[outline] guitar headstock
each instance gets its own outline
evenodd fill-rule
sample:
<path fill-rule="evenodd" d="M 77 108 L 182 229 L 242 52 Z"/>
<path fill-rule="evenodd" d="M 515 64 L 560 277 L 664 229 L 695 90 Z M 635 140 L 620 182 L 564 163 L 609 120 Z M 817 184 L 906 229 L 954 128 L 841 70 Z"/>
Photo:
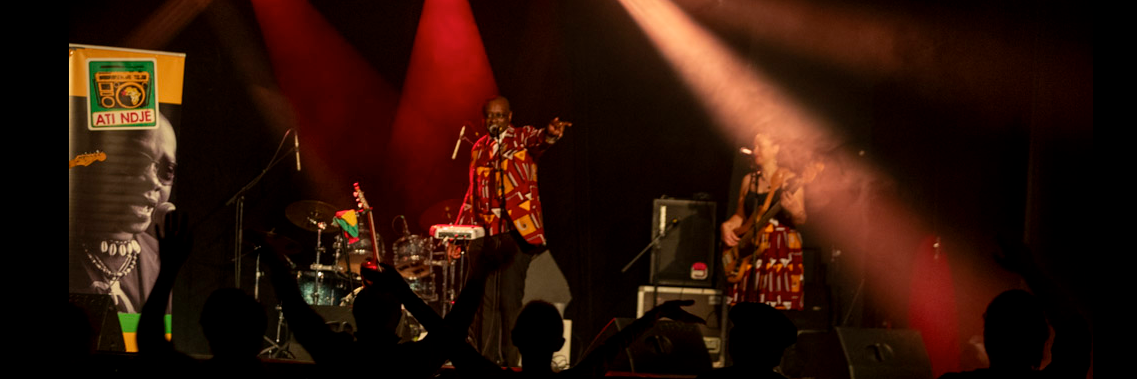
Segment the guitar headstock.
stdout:
<path fill-rule="evenodd" d="M 358 208 L 363 211 L 369 211 L 371 208 L 365 197 L 364 193 L 360 186 L 358 182 L 353 184 L 354 189 L 353 194 Z"/>
<path fill-rule="evenodd" d="M 101 151 L 97 151 L 93 153 L 87 153 L 81 154 L 77 156 L 73 160 L 69 161 L 69 168 L 77 166 L 88 166 L 92 163 L 96 161 L 106 161 L 106 153 Z"/>
<path fill-rule="evenodd" d="M 805 183 L 811 182 L 823 171 L 825 167 L 824 163 L 820 162 L 814 162 L 814 163 L 807 165 L 803 172 L 802 179 Z"/>

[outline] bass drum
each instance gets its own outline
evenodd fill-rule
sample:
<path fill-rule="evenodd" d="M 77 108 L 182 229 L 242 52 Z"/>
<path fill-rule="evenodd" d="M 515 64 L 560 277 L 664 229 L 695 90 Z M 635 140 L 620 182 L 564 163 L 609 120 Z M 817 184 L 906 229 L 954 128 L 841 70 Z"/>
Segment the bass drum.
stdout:
<path fill-rule="evenodd" d="M 319 270 L 305 270 L 297 272 L 297 281 L 301 294 L 306 302 L 311 305 L 319 305 L 340 306 L 343 299 L 352 293 L 353 287 L 349 278 L 335 271 Z"/>
<path fill-rule="evenodd" d="M 345 240 L 342 241 L 343 245 L 343 250 L 345 254 L 349 271 L 354 274 L 360 275 L 360 264 L 366 259 L 372 257 L 373 253 L 372 244 L 370 231 L 366 229 L 359 230 L 359 241 L 353 243 L 349 243 Z M 384 258 L 386 254 L 385 248 L 380 244 L 379 253 L 380 258 Z"/>

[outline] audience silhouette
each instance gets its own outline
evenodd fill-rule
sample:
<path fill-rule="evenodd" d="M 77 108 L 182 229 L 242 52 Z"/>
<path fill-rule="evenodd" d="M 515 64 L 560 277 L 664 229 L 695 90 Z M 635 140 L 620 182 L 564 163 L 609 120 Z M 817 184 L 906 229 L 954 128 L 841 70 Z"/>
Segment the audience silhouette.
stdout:
<path fill-rule="evenodd" d="M 950 373 L 943 375 L 940 379 L 999 378 L 1068 378 L 1085 377 L 1092 362 L 1092 334 L 1086 321 L 1060 292 L 1055 284 L 1044 275 L 1035 264 L 1028 247 L 1021 243 L 1002 241 L 1002 254 L 996 256 L 1004 267 L 1021 275 L 1031 292 L 1020 289 L 1004 291 L 990 302 L 984 314 L 984 346 L 990 363 L 989 368 L 960 373 Z M 1056 333 L 1051 350 L 1051 360 L 1045 368 L 1041 367 L 1051 326 Z"/>
<path fill-rule="evenodd" d="M 379 270 L 371 270 L 366 263 L 360 273 L 369 285 L 354 299 L 353 310 L 357 329 L 353 335 L 343 332 L 334 332 L 326 326 L 323 318 L 304 302 L 294 277 L 284 259 L 276 253 L 275 238 L 268 236 L 269 253 L 263 253 L 270 268 L 270 275 L 287 320 L 296 338 L 309 352 L 317 364 L 329 368 L 329 373 L 372 375 L 378 373 L 401 378 L 432 377 L 446 361 L 446 352 L 452 346 L 465 344 L 466 331 L 469 327 L 482 298 L 487 273 L 501 265 L 500 257 L 485 253 L 475 260 L 470 277 L 450 313 L 443 319 L 417 296 L 393 267 L 382 263 Z M 400 307 L 405 307 L 429 332 L 422 341 L 400 343 L 395 330 L 402 315 Z"/>
<path fill-rule="evenodd" d="M 281 252 L 287 242 L 270 234 L 262 254 L 270 269 L 270 276 L 290 327 L 297 340 L 310 352 L 322 373 L 379 375 L 402 378 L 433 377 L 448 358 L 453 362 L 460 377 L 603 377 L 616 356 L 663 318 L 684 322 L 706 322 L 682 309 L 694 301 L 668 301 L 652 309 L 597 348 L 573 367 L 557 373 L 552 367 L 553 355 L 565 345 L 562 315 L 553 304 L 533 300 L 520 311 L 512 331 L 512 340 L 524 359 L 524 371 L 503 368 L 483 357 L 466 339 L 477 310 L 481 306 L 488 274 L 501 267 L 509 255 L 494 251 L 470 251 L 474 261 L 469 278 L 451 312 L 444 319 L 418 297 L 392 266 L 367 262 L 361 271 L 367 285 L 355 298 L 352 311 L 357 322 L 354 334 L 333 331 L 302 297 L 293 274 Z M 1092 334 L 1085 319 L 1064 301 L 1052 283 L 1039 273 L 1024 246 L 1004 250 L 1001 263 L 1021 275 L 1031 291 L 1019 289 L 1004 291 L 991 301 L 984 314 L 984 342 L 990 368 L 942 375 L 944 379 L 1021 377 L 1034 378 L 1084 377 L 1092 361 Z M 203 364 L 177 350 L 167 338 L 163 322 L 176 276 L 190 254 L 191 242 L 183 212 L 167 213 L 164 226 L 156 228 L 161 254 L 161 271 L 143 309 L 137 332 L 140 368 L 146 372 L 155 370 L 187 376 L 213 373 L 267 375 L 266 365 L 258 358 L 267 321 L 262 305 L 240 289 L 226 288 L 214 291 L 206 302 L 199 320 L 214 357 Z M 763 303 L 738 303 L 730 309 L 729 352 L 735 365 L 703 373 L 699 378 L 752 378 L 785 379 L 776 369 L 786 348 L 796 342 L 797 327 L 781 312 Z M 430 333 L 420 341 L 400 343 L 396 331 L 405 307 Z M 91 345 L 75 340 L 73 355 L 81 360 L 90 353 Z M 1051 328 L 1056 332 L 1049 364 L 1041 368 Z M 80 310 L 72 305 L 76 325 L 86 326 Z M 75 333 L 91 336 L 87 327 Z"/>
<path fill-rule="evenodd" d="M 267 323 L 263 307 L 257 301 L 240 289 L 224 288 L 214 291 L 205 302 L 200 318 L 200 323 L 214 357 L 204 364 L 198 364 L 195 359 L 176 350 L 173 345 L 165 336 L 164 317 L 176 276 L 187 259 L 192 246 L 192 240 L 187 230 L 185 213 L 171 211 L 166 217 L 163 227 L 156 227 L 161 255 L 160 271 L 154 287 L 143 308 L 138 327 L 137 339 L 141 358 L 144 363 L 164 372 L 187 376 L 191 373 L 216 373 L 257 375 L 266 372 L 263 363 L 257 358 Z"/>
<path fill-rule="evenodd" d="M 470 345 L 462 346 L 452 352 L 451 359 L 462 376 L 484 378 L 518 375 L 531 378 L 552 377 L 603 377 L 619 353 L 650 329 L 662 318 L 691 323 L 705 323 L 704 319 L 684 311 L 681 307 L 694 304 L 694 300 L 676 300 L 666 302 L 648 311 L 640 318 L 607 340 L 598 348 L 585 357 L 574 367 L 558 372 L 552 371 L 552 356 L 564 345 L 562 316 L 552 304 L 537 300 L 527 304 L 518 315 L 512 332 L 512 341 L 520 351 L 524 368 L 519 372 L 509 369 L 503 369 L 482 356 Z"/>
<path fill-rule="evenodd" d="M 779 365 L 785 349 L 794 344 L 797 338 L 797 327 L 781 312 L 764 303 L 743 302 L 733 305 L 728 316 L 731 324 L 729 331 L 729 353 L 734 363 L 733 366 L 715 370 L 698 377 L 701 378 L 757 378 L 784 379 L 784 376 L 774 371 L 775 367 Z"/>

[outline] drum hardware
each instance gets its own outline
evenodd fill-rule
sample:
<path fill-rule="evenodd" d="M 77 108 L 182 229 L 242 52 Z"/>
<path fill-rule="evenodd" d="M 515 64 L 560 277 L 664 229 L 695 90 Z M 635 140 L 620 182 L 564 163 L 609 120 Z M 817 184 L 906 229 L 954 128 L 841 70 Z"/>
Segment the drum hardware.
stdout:
<path fill-rule="evenodd" d="M 269 243 L 269 239 L 273 239 L 274 253 L 278 255 L 291 268 L 297 267 L 288 256 L 299 254 L 301 251 L 300 244 L 290 238 L 277 234 L 273 231 L 253 231 L 251 239 L 244 242 L 253 248 L 245 255 L 252 254 L 256 254 L 254 270 L 254 287 L 253 298 L 259 301 L 259 288 L 261 280 L 265 275 L 260 263 L 261 259 L 260 250 Z"/>
<path fill-rule="evenodd" d="M 275 335 L 272 339 L 267 336 L 263 336 L 263 339 L 271 345 L 262 350 L 257 356 L 265 356 L 271 358 L 286 358 L 291 359 L 295 358 L 288 348 L 288 342 L 282 343 L 282 330 L 285 320 L 281 304 L 276 304 L 275 309 L 278 315 L 278 321 L 275 332 Z"/>
<path fill-rule="evenodd" d="M 296 272 L 296 279 L 302 294 L 305 294 L 305 300 L 311 305 L 323 305 L 336 306 L 340 305 L 340 301 L 350 293 L 353 289 L 349 278 L 337 271 L 306 270 Z"/>
<path fill-rule="evenodd" d="M 442 267 L 443 275 L 443 290 L 442 313 L 444 316 L 448 312 L 460 291 L 462 282 L 458 279 L 458 274 L 465 271 L 463 267 L 466 261 L 462 258 L 464 249 L 452 249 L 448 248 L 438 254 L 444 255 L 441 259 L 433 260 L 431 264 Z M 455 244 L 465 245 L 471 240 L 484 237 L 486 232 L 483 227 L 470 225 L 436 224 L 429 228 L 432 237 L 441 241 L 444 246 Z M 456 255 L 450 255 L 445 251 L 456 251 Z"/>
<path fill-rule="evenodd" d="M 337 265 L 330 265 L 318 264 L 314 263 L 309 266 L 310 270 L 317 271 L 323 271 L 338 272 L 342 271 L 342 267 Z"/>
<path fill-rule="evenodd" d="M 288 256 L 297 255 L 301 252 L 300 244 L 294 240 L 285 236 L 277 234 L 273 231 L 253 231 L 254 241 L 245 242 L 256 242 L 260 244 L 253 244 L 251 254 L 256 254 L 255 263 L 254 299 L 260 302 L 259 291 L 261 279 L 265 274 L 261 264 L 261 249 L 265 246 L 271 244 L 273 248 L 272 254 L 276 254 L 289 268 L 293 269 L 297 266 Z M 266 335 L 261 337 L 270 345 L 257 354 L 261 356 L 272 358 L 295 358 L 290 351 L 288 341 L 282 342 L 283 332 L 283 327 L 285 319 L 282 310 L 282 306 L 278 303 L 274 308 L 277 313 L 278 317 L 275 333 L 272 338 Z"/>

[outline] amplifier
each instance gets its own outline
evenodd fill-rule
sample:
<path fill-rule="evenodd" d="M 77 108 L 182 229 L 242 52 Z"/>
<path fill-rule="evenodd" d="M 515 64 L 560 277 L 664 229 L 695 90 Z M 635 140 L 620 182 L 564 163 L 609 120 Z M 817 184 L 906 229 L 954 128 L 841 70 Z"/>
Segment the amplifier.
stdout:
<path fill-rule="evenodd" d="M 694 300 L 696 304 L 684 308 L 687 312 L 706 319 L 706 325 L 697 325 L 712 361 L 714 367 L 723 367 L 726 359 L 725 348 L 727 320 L 727 301 L 720 290 L 704 288 L 670 287 L 658 286 L 658 303 L 654 303 L 656 286 L 641 286 L 638 291 L 637 310 L 637 317 L 641 317 L 644 313 L 659 304 L 672 300 Z"/>
<path fill-rule="evenodd" d="M 653 246 L 651 260 L 652 284 L 689 287 L 714 287 L 715 264 L 717 255 L 715 240 L 718 228 L 715 219 L 715 202 L 671 199 L 654 199 L 653 206 L 652 238 L 660 237 L 658 243 Z"/>

